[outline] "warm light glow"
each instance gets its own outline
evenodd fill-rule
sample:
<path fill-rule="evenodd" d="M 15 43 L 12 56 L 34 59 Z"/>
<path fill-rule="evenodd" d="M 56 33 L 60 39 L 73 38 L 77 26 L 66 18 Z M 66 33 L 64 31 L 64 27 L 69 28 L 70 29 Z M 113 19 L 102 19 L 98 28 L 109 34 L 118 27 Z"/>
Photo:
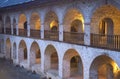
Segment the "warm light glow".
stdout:
<path fill-rule="evenodd" d="M 59 27 L 58 26 L 58 22 L 54 20 L 54 22 L 53 20 L 50 24 L 50 29 L 51 29 L 55 26 Z"/>
<path fill-rule="evenodd" d="M 84 33 L 84 20 L 82 15 L 80 14 L 76 16 L 75 19 L 77 19 L 81 21 L 82 23 L 82 30 Z"/>
<path fill-rule="evenodd" d="M 36 30 L 40 30 L 40 19 L 38 19 L 35 24 L 35 28 Z"/>
<path fill-rule="evenodd" d="M 113 72 L 116 73 L 119 71 L 119 68 L 117 64 L 113 62 L 112 61 L 113 68 Z"/>

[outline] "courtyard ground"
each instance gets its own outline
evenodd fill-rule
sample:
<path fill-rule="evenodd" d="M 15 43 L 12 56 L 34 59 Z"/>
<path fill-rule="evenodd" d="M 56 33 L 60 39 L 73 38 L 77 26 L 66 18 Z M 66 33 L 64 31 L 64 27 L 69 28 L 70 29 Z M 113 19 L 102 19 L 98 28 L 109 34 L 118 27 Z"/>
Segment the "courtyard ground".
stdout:
<path fill-rule="evenodd" d="M 16 66 L 11 63 L 10 62 L 10 61 L 4 59 L 0 59 L 0 79 L 42 79 L 44 78 L 40 78 L 40 75 L 30 72 L 32 71 L 27 71 L 27 70 L 18 66 Z"/>

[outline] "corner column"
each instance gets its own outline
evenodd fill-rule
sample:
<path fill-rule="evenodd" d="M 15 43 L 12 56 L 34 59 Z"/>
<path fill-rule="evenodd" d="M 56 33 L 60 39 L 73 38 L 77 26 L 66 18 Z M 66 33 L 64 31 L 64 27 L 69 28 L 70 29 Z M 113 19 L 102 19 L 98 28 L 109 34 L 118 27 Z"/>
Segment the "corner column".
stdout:
<path fill-rule="evenodd" d="M 60 23 L 59 26 L 59 41 L 63 41 L 63 23 Z"/>
<path fill-rule="evenodd" d="M 85 24 L 84 22 L 84 34 L 85 32 L 84 39 L 84 44 L 89 46 L 90 44 L 90 22 L 86 22 Z"/>

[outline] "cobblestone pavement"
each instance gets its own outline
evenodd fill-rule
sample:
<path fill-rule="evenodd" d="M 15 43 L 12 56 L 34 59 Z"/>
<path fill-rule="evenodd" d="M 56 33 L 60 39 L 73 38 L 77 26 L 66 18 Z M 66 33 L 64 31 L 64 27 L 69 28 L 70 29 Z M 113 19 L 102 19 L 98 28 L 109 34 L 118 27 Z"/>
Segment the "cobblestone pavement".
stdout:
<path fill-rule="evenodd" d="M 26 70 L 23 68 L 17 67 L 15 66 L 7 60 L 3 59 L 0 59 L 0 79 L 41 79 L 40 76 L 41 75 L 36 74 Z"/>

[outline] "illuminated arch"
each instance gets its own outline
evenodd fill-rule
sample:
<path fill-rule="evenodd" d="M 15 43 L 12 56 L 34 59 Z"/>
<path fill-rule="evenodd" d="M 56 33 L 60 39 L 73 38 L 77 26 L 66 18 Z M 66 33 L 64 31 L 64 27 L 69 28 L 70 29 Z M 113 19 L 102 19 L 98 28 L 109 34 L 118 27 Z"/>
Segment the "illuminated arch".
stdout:
<path fill-rule="evenodd" d="M 73 49 L 68 49 L 65 53 L 63 59 L 63 78 L 75 78 L 75 76 L 79 77 L 79 78 L 83 79 L 83 64 L 81 59 L 77 51 Z M 67 68 L 67 69 L 66 70 L 66 68 Z"/>
<path fill-rule="evenodd" d="M 103 78 L 106 79 L 113 79 L 115 74 L 117 73 L 119 68 L 117 64 L 116 64 L 114 60 L 112 60 L 109 56 L 103 55 L 99 55 L 101 56 L 96 57 L 93 61 L 90 68 L 90 78 L 99 79 Z"/>

